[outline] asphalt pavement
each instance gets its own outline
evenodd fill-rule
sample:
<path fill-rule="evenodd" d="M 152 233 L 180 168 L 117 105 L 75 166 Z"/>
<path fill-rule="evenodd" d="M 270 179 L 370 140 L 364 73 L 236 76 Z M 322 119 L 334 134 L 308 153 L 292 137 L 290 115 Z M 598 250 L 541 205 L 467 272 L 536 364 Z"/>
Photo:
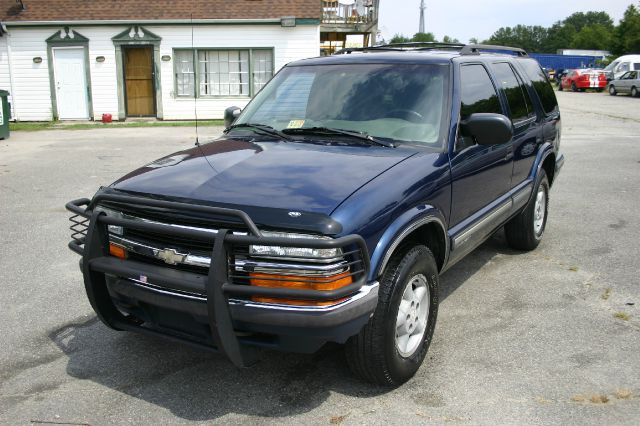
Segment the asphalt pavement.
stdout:
<path fill-rule="evenodd" d="M 178 127 L 15 132 L 0 145 L 0 423 L 13 425 L 42 423 L 71 424 L 385 424 L 599 424 L 636 425 L 640 416 L 640 99 L 599 93 L 558 93 L 563 119 L 562 149 L 566 163 L 551 191 L 550 214 L 543 243 L 534 252 L 522 253 L 508 249 L 501 231 L 441 277 L 441 303 L 434 338 L 425 363 L 413 379 L 395 390 L 375 387 L 354 378 L 348 370 L 339 345 L 331 345 L 312 355 L 265 352 L 255 368 L 237 370 L 223 357 L 154 338 L 108 329 L 97 320 L 86 298 L 76 256 L 66 248 L 69 237 L 67 213 L 62 206 L 71 199 L 85 197 L 134 168 L 166 154 L 191 146 L 196 138 L 193 129 Z M 221 128 L 201 127 L 201 140 L 219 134 Z"/>

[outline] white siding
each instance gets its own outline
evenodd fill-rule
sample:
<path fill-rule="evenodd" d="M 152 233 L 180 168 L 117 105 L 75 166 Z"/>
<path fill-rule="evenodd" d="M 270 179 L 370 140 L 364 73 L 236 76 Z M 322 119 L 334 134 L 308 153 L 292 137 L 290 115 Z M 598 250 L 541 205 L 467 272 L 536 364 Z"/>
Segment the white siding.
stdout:
<path fill-rule="evenodd" d="M 93 114 L 94 120 L 101 120 L 102 114 L 106 113 L 111 114 L 114 120 L 118 119 L 117 74 L 115 48 L 111 38 L 123 31 L 129 27 L 115 27 L 105 26 L 103 27 L 93 27 L 89 28 L 81 27 L 75 28 L 76 31 L 89 39 L 89 60 L 91 79 Z M 100 63 L 96 62 L 97 56 L 105 56 L 105 61 Z"/>
<path fill-rule="evenodd" d="M 10 43 L 14 86 L 12 95 L 15 99 L 14 117 L 22 121 L 52 120 L 52 112 L 46 39 L 63 27 L 9 28 L 9 35 L 0 36 L 0 88 L 11 91 L 6 43 Z M 209 25 L 194 27 L 194 47 L 224 48 L 261 47 L 274 48 L 274 67 L 276 71 L 288 62 L 319 55 L 319 27 L 314 25 L 285 28 L 275 25 Z M 89 62 L 92 92 L 93 118 L 100 120 L 102 113 L 111 113 L 115 119 L 118 115 L 117 76 L 114 45 L 111 38 L 125 30 L 129 26 L 70 27 L 89 39 Z M 170 55 L 172 60 L 161 64 L 161 83 L 164 119 L 194 119 L 194 99 L 177 99 L 174 93 L 173 48 L 191 48 L 191 27 L 187 25 L 165 26 L 148 25 L 144 27 L 161 37 L 160 55 Z M 203 119 L 222 118 L 225 107 L 233 105 L 244 107 L 249 98 L 199 98 L 198 103 L 198 117 Z M 39 56 L 44 60 L 39 64 L 33 63 L 33 58 Z M 94 59 L 98 56 L 104 56 L 106 61 L 99 63 Z"/>
<path fill-rule="evenodd" d="M 9 69 L 9 63 L 7 43 L 7 38 L 9 38 L 5 35 L 0 38 L 0 89 L 6 90 L 10 92 L 12 91 L 11 86 L 10 76 Z M 9 102 L 12 102 L 11 93 L 9 97 Z M 5 117 L 5 119 L 9 119 L 9 117 Z M 13 109 L 13 103 L 12 106 Z"/>
<path fill-rule="evenodd" d="M 14 117 L 23 121 L 39 121 L 52 119 L 52 113 L 47 56 L 47 46 L 45 40 L 54 33 L 54 29 L 36 29 L 10 29 L 8 35 L 3 35 L 9 43 L 13 76 L 13 90 L 12 97 L 15 101 L 14 110 Z M 33 57 L 42 57 L 42 62 L 38 64 L 33 62 Z"/>

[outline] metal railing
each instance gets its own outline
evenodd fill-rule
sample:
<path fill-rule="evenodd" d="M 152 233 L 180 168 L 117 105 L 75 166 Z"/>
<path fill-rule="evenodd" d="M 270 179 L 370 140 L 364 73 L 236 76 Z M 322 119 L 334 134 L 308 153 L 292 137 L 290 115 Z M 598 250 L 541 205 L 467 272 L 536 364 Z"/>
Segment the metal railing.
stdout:
<path fill-rule="evenodd" d="M 379 0 L 356 0 L 328 1 L 322 0 L 322 6 L 323 12 L 322 23 L 327 24 L 368 24 L 377 22 L 378 18 L 378 6 Z"/>

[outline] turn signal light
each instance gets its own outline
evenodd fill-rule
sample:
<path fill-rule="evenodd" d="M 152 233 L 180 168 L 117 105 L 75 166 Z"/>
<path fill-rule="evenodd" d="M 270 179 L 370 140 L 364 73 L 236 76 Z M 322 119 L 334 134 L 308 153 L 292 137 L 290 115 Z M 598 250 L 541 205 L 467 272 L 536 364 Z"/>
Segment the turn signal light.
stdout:
<path fill-rule="evenodd" d="M 122 259 L 126 259 L 127 255 L 125 248 L 121 246 L 117 245 L 113 243 L 109 243 L 109 254 L 113 256 Z"/>
<path fill-rule="evenodd" d="M 352 283 L 353 279 L 349 272 L 346 272 L 328 277 L 318 277 L 296 276 L 278 275 L 258 273 L 250 273 L 250 284 L 254 286 L 280 288 L 304 289 L 326 291 L 333 290 L 344 287 Z M 325 306 L 337 303 L 345 299 L 327 301 L 317 301 L 277 298 L 258 296 L 253 296 L 252 300 L 256 302 L 272 303 L 305 306 Z"/>

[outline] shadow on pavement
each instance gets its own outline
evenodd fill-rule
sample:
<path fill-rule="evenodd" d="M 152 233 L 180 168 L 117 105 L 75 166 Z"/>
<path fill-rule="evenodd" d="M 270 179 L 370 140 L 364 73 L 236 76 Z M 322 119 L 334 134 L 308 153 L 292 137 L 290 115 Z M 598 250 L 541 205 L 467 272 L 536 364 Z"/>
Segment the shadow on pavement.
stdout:
<path fill-rule="evenodd" d="M 357 380 L 348 370 L 341 346 L 336 344 L 327 345 L 315 354 L 305 355 L 263 351 L 259 364 L 247 369 L 237 369 L 222 356 L 147 336 L 124 332 L 117 332 L 107 328 L 95 318 L 88 321 L 67 324 L 51 332 L 49 336 L 68 358 L 67 373 L 74 378 L 92 381 L 109 388 L 169 410 L 176 416 L 183 419 L 200 421 L 213 420 L 230 413 L 269 417 L 278 417 L 307 412 L 322 404 L 332 392 L 365 398 L 373 397 L 391 391 Z M 504 238 L 497 234 L 446 273 L 441 280 L 441 301 L 449 296 L 497 253 L 514 254 L 518 252 L 507 251 Z"/>

